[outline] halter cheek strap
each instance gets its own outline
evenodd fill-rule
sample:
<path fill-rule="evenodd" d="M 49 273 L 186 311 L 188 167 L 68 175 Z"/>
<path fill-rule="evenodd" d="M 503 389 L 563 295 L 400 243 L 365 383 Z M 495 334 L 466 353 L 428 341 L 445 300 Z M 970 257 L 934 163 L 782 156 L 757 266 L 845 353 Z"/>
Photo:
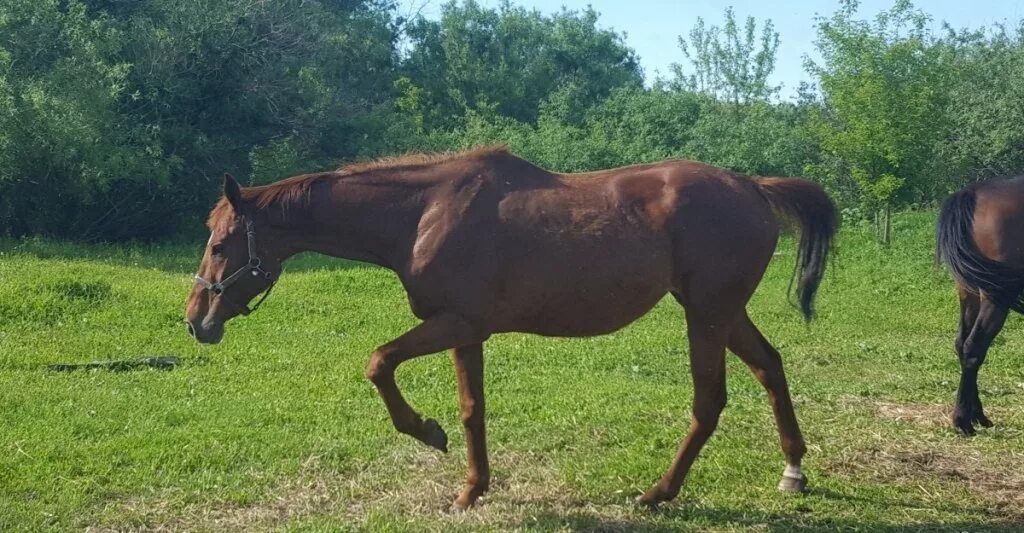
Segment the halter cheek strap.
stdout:
<path fill-rule="evenodd" d="M 214 296 L 226 302 L 242 315 L 247 316 L 257 309 L 269 295 L 277 281 L 272 274 L 262 268 L 262 261 L 256 254 L 256 247 L 254 226 L 251 220 L 246 220 L 246 230 L 249 260 L 247 264 L 238 269 L 230 275 L 218 282 L 212 282 L 197 274 L 195 276 L 195 282 L 211 292 Z M 265 279 L 270 281 L 270 284 L 256 304 L 250 309 L 247 305 L 239 303 L 231 299 L 225 294 L 225 290 L 239 280 L 247 272 L 254 276 L 261 276 Z"/>

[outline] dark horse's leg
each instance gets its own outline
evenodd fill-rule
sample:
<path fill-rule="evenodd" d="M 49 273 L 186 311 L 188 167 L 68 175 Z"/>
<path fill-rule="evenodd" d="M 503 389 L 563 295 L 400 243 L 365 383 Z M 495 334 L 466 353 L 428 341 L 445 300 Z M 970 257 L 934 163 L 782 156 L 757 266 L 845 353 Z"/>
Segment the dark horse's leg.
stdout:
<path fill-rule="evenodd" d="M 471 506 L 489 487 L 490 474 L 486 447 L 483 356 L 483 347 L 481 343 L 455 348 L 452 353 L 459 389 L 461 417 L 464 428 L 467 447 L 468 475 L 466 486 L 452 506 L 458 509 L 465 509 Z"/>
<path fill-rule="evenodd" d="M 780 355 L 777 351 L 764 337 L 745 312 L 735 326 L 729 339 L 728 347 L 747 364 L 758 380 L 768 392 L 780 436 L 781 445 L 786 461 L 786 467 L 778 489 L 789 492 L 799 492 L 806 488 L 806 478 L 801 471 L 801 460 L 807 450 L 794 411 Z"/>
<path fill-rule="evenodd" d="M 407 360 L 420 356 L 434 353 L 458 346 L 466 346 L 482 342 L 484 337 L 462 318 L 452 314 L 441 314 L 423 322 L 396 339 L 376 349 L 371 358 L 366 373 L 367 377 L 373 382 L 384 402 L 396 429 L 442 451 L 447 452 L 447 436 L 434 419 L 423 420 L 404 399 L 395 382 L 394 375 L 397 366 Z"/>
<path fill-rule="evenodd" d="M 986 427 L 993 425 L 984 415 L 977 388 L 977 375 L 992 342 L 1002 327 L 1008 314 L 1008 309 L 994 304 L 991 300 L 972 295 L 961 289 L 961 320 L 956 342 L 956 346 L 961 365 L 961 378 L 957 394 L 953 417 L 953 423 L 963 435 L 975 435 L 974 422 Z"/>
<path fill-rule="evenodd" d="M 973 413 L 982 409 L 975 409 L 975 400 L 980 407 L 980 399 L 977 395 L 969 398 L 963 396 L 964 388 L 963 384 L 964 372 L 964 356 L 963 347 L 974 326 L 980 310 L 980 297 L 975 293 L 970 292 L 958 283 L 957 288 L 960 305 L 960 317 L 955 342 L 955 350 L 961 365 L 961 384 L 958 388 L 954 409 L 953 422 L 955 427 L 960 428 L 965 424 L 972 427 L 975 422 L 985 425 L 985 423 L 992 424 L 982 413 L 983 422 L 974 418 Z"/>
<path fill-rule="evenodd" d="M 661 502 L 670 500 L 677 496 L 683 481 L 700 450 L 716 428 L 720 415 L 726 404 L 725 372 L 724 355 L 730 322 L 714 323 L 687 308 L 687 321 L 691 369 L 694 387 L 693 416 L 690 428 L 671 466 L 656 484 L 641 496 L 638 501 L 642 504 L 653 507 Z"/>

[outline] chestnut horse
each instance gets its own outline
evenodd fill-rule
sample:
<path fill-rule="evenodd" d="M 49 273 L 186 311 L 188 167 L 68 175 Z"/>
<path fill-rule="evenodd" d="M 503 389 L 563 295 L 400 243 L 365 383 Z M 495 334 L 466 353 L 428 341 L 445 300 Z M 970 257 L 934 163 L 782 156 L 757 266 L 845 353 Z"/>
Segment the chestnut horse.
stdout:
<path fill-rule="evenodd" d="M 960 304 L 960 320 L 955 342 L 955 349 L 961 364 L 961 377 L 954 408 L 953 424 L 964 435 L 975 435 L 975 424 L 990 428 L 992 423 L 984 414 L 977 387 L 977 375 L 992 342 L 1001 329 L 1010 309 L 1024 314 L 1024 175 L 1011 179 L 972 184 L 950 196 L 942 207 L 937 226 L 937 257 L 947 265 L 957 284 Z"/>
<path fill-rule="evenodd" d="M 366 373 L 380 394 L 396 429 L 444 452 L 449 439 L 435 420 L 422 418 L 403 397 L 394 379 L 398 365 L 413 358 L 452 348 L 468 457 L 469 478 L 453 507 L 467 509 L 489 488 L 490 475 L 485 440 L 483 343 L 495 332 L 525 332 L 548 336 L 593 336 L 616 331 L 645 314 L 669 292 L 685 309 L 694 392 L 692 424 L 670 468 L 639 500 L 651 507 L 676 496 L 690 466 L 714 430 L 726 401 L 724 354 L 727 347 L 745 361 L 769 393 L 787 465 L 780 489 L 801 491 L 807 482 L 799 466 L 806 449 L 797 423 L 779 355 L 744 311 L 776 249 L 779 227 L 773 209 L 797 221 L 802 233 L 797 254 L 796 292 L 808 320 L 836 226 L 835 207 L 819 186 L 799 179 L 751 178 L 695 162 L 670 161 L 581 174 L 556 174 L 544 170 L 498 147 L 444 156 L 412 156 L 347 167 L 340 171 L 297 176 L 271 185 L 241 189 L 233 178 L 225 176 L 224 197 L 209 216 L 210 238 L 186 307 L 189 331 L 201 343 L 218 343 L 229 318 L 249 312 L 247 302 L 271 287 L 287 257 L 306 250 L 387 267 L 399 276 L 419 325 L 373 351 Z"/>

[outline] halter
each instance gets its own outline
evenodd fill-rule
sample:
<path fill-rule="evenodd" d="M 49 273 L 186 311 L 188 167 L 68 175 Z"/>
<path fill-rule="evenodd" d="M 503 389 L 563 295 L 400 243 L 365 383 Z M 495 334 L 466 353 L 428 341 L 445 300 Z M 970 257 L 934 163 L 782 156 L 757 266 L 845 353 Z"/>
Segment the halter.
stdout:
<path fill-rule="evenodd" d="M 256 255 L 255 244 L 255 232 L 253 222 L 246 219 L 246 231 L 249 259 L 247 264 L 239 268 L 233 273 L 219 282 L 214 283 L 205 279 L 198 274 L 195 275 L 195 282 L 239 311 L 244 317 L 257 310 L 270 293 L 277 281 L 272 274 L 261 267 L 261 259 Z M 270 281 L 270 284 L 257 303 L 250 309 L 247 305 L 238 303 L 228 298 L 224 291 L 242 277 L 248 271 L 254 276 L 261 276 L 265 279 Z"/>

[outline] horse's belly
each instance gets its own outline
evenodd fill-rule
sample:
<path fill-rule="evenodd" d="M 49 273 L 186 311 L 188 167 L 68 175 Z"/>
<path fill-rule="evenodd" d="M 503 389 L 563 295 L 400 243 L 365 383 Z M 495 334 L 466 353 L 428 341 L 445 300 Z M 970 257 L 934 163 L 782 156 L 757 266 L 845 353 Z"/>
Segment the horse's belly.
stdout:
<path fill-rule="evenodd" d="M 671 264 L 667 255 L 652 254 L 647 250 L 645 255 L 607 253 L 599 260 L 580 262 L 578 257 L 562 257 L 525 276 L 512 276 L 513 283 L 506 287 L 504 302 L 510 305 L 509 322 L 503 330 L 525 332 L 551 336 L 590 336 L 608 333 L 624 327 L 649 311 L 667 292 L 671 284 Z"/>
<path fill-rule="evenodd" d="M 642 316 L 655 306 L 665 293 L 664 291 L 652 292 L 642 294 L 635 294 L 628 297 L 608 298 L 585 297 L 573 300 L 571 296 L 548 305 L 528 317 L 524 317 L 509 330 L 548 336 L 561 336 L 576 337 L 602 335 L 619 330 Z"/>

